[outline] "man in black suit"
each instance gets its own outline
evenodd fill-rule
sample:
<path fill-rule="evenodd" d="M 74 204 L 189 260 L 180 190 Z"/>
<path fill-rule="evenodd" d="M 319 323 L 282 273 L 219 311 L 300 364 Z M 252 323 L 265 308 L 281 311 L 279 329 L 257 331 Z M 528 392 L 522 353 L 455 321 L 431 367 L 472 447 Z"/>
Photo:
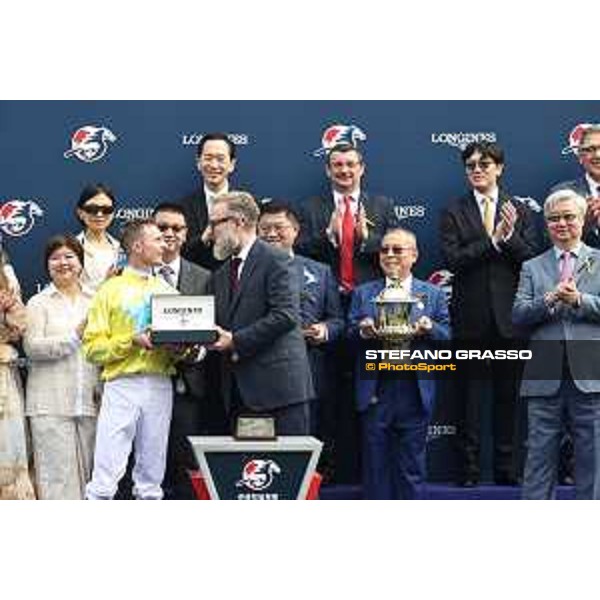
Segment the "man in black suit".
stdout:
<path fill-rule="evenodd" d="M 382 196 L 370 196 L 361 186 L 365 170 L 363 156 L 353 144 L 344 143 L 333 147 L 327 156 L 326 173 L 332 184 L 332 193 L 326 197 L 314 197 L 302 203 L 297 210 L 300 223 L 300 234 L 296 247 L 298 253 L 332 266 L 343 294 L 348 297 L 356 285 L 375 278 L 378 274 L 378 251 L 382 237 L 388 229 L 395 227 L 397 222 L 392 200 Z"/>
<path fill-rule="evenodd" d="M 202 416 L 209 398 L 204 361 L 178 367 L 178 374 L 175 380 L 175 390 L 167 459 L 167 467 L 163 486 L 167 497 L 175 499 L 193 499 L 194 495 L 187 471 L 199 468 L 187 436 L 205 433 L 202 429 Z M 210 272 L 182 258 L 180 252 L 186 239 L 187 227 L 185 216 L 181 207 L 175 204 L 162 203 L 153 211 L 153 217 L 163 236 L 165 247 L 163 254 L 163 264 L 156 269 L 157 274 L 185 295 L 206 295 Z"/>
<path fill-rule="evenodd" d="M 457 340 L 471 345 L 501 347 L 509 343 L 513 337 L 511 315 L 521 264 L 536 254 L 534 228 L 529 210 L 522 204 L 514 202 L 498 185 L 504 168 L 504 154 L 500 147 L 492 143 L 472 143 L 461 153 L 471 193 L 450 203 L 441 215 L 441 245 L 448 267 L 454 274 L 450 311 L 452 327 Z M 513 484 L 516 478 L 513 451 L 517 372 L 500 361 L 492 361 L 492 367 L 484 377 L 491 381 L 493 408 L 494 460 L 494 477 L 497 484 Z M 480 404 L 484 386 L 479 372 L 476 380 L 472 373 L 461 381 L 457 396 L 461 405 L 459 421 L 459 440 L 463 466 L 461 481 L 464 485 L 477 485 L 480 475 L 479 455 L 480 445 Z"/>
<path fill-rule="evenodd" d="M 551 192 L 569 188 L 586 199 L 588 208 L 583 233 L 583 241 L 592 247 L 600 248 L 600 124 L 595 124 L 587 127 L 582 134 L 577 147 L 573 150 L 576 154 L 583 171 L 582 176 L 576 179 L 562 182 L 552 187 Z"/>
<path fill-rule="evenodd" d="M 275 418 L 276 431 L 280 435 L 304 435 L 309 433 L 308 402 L 314 395 L 305 345 L 300 324 L 300 289 L 292 273 L 290 256 L 256 237 L 256 228 L 260 210 L 251 195 L 245 192 L 231 192 L 217 198 L 211 208 L 209 224 L 215 258 L 227 261 L 215 272 L 210 285 L 216 300 L 216 319 L 219 339 L 210 347 L 223 355 L 223 394 L 226 407 L 233 423 L 239 414 L 269 414 Z"/>
<path fill-rule="evenodd" d="M 183 207 L 188 227 L 187 240 L 182 252 L 183 256 L 190 261 L 212 271 L 221 264 L 214 257 L 210 248 L 209 241 L 205 236 L 210 208 L 215 198 L 229 191 L 229 178 L 236 167 L 236 147 L 225 133 L 210 133 L 203 136 L 197 147 L 197 168 L 202 177 L 202 188 L 181 200 L 179 204 Z"/>

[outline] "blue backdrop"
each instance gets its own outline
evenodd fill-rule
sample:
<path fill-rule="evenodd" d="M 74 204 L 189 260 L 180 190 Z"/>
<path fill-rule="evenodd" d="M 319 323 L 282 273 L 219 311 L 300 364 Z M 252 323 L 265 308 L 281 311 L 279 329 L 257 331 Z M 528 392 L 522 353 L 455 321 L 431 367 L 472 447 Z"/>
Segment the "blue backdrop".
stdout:
<path fill-rule="evenodd" d="M 26 102 L 0 101 L 0 231 L 27 298 L 45 281 L 41 252 L 47 238 L 54 233 L 80 230 L 72 209 L 84 184 L 102 182 L 113 188 L 119 201 L 115 226 L 134 216 L 144 216 L 158 201 L 175 200 L 196 189 L 199 181 L 195 166 L 195 146 L 203 132 L 228 131 L 238 145 L 238 167 L 233 179 L 235 186 L 251 191 L 257 197 L 279 197 L 298 202 L 327 188 L 322 159 L 312 155 L 320 146 L 322 132 L 333 123 L 357 125 L 368 137 L 361 146 L 367 160 L 366 189 L 394 197 L 404 224 L 417 233 L 422 250 L 416 274 L 424 278 L 440 266 L 437 230 L 440 207 L 466 189 L 459 148 L 473 139 L 498 141 L 506 151 L 505 187 L 514 195 L 535 198 L 541 203 L 551 184 L 574 176 L 579 171 L 574 156 L 562 153 L 570 131 L 577 123 L 598 121 L 599 103 L 588 101 L 569 102 L 431 101 L 209 101 L 96 101 Z M 447 405 L 440 407 L 430 433 L 434 459 L 439 442 L 455 433 Z M 445 460 L 434 460 L 430 468 L 445 475 L 449 470 L 448 447 L 438 446 Z"/>
<path fill-rule="evenodd" d="M 497 102 L 297 101 L 189 101 L 173 102 L 143 101 L 13 102 L 0 102 L 0 224 L 5 242 L 27 295 L 44 279 L 40 256 L 44 242 L 51 233 L 79 229 L 72 208 L 84 183 L 105 182 L 116 191 L 121 209 L 117 223 L 136 213 L 132 209 L 148 208 L 159 201 L 176 199 L 198 186 L 192 142 L 203 132 L 221 130 L 237 135 L 239 158 L 234 182 L 259 196 L 275 196 L 298 201 L 324 189 L 323 159 L 314 157 L 324 129 L 333 123 L 356 124 L 368 137 L 362 145 L 367 161 L 366 185 L 370 190 L 387 194 L 406 207 L 404 223 L 418 232 L 423 250 L 418 272 L 424 276 L 438 265 L 437 220 L 440 207 L 451 197 L 464 191 L 464 177 L 457 147 L 449 144 L 474 137 L 498 139 L 507 153 L 506 187 L 514 194 L 542 199 L 551 183 L 573 176 L 577 169 L 574 157 L 561 155 L 569 132 L 578 122 L 594 121 L 599 107 L 597 102 Z M 108 142 L 105 156 L 93 162 L 84 162 L 75 155 L 66 158 L 74 132 L 85 126 L 105 127 L 116 136 L 115 142 Z M 31 207 L 5 203 L 14 200 L 37 203 L 42 212 L 29 232 L 19 231 L 20 216 Z"/>

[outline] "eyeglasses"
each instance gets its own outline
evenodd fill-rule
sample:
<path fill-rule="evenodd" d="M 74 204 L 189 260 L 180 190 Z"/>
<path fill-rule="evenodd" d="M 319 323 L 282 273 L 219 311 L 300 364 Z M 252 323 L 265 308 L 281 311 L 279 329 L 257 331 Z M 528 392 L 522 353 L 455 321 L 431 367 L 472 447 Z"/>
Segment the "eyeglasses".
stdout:
<path fill-rule="evenodd" d="M 217 219 L 209 220 L 208 225 L 212 230 L 216 229 L 217 226 L 231 220 L 235 218 L 231 215 L 225 217 Z"/>
<path fill-rule="evenodd" d="M 170 229 L 171 230 L 176 234 L 181 232 L 187 229 L 187 226 L 183 225 L 172 225 L 161 223 L 162 224 L 157 224 L 158 229 L 163 233 L 169 230 Z"/>
<path fill-rule="evenodd" d="M 89 215 L 98 216 L 98 215 L 107 216 L 113 214 L 115 209 L 113 205 L 103 205 L 87 204 L 83 206 L 80 209 Z"/>
<path fill-rule="evenodd" d="M 380 248 L 379 253 L 385 255 L 387 255 L 391 252 L 393 256 L 398 256 L 409 253 L 415 250 L 415 247 L 395 246 L 391 245 L 389 246 L 385 245 Z"/>
<path fill-rule="evenodd" d="M 558 224 L 562 219 L 568 224 L 574 223 L 579 217 L 577 214 L 571 213 L 555 215 L 550 215 L 546 216 L 546 221 L 551 224 Z"/>
<path fill-rule="evenodd" d="M 487 171 L 491 166 L 495 164 L 493 160 L 482 160 L 480 161 L 472 161 L 465 163 L 465 167 L 466 171 L 470 173 L 474 172 L 478 167 L 483 171 Z"/>
<path fill-rule="evenodd" d="M 592 145 L 588 146 L 580 147 L 578 151 L 581 154 L 595 154 L 599 152 L 600 150 L 600 146 Z"/>
<path fill-rule="evenodd" d="M 286 230 L 290 229 L 292 225 L 286 224 L 272 224 L 268 225 L 259 225 L 258 230 L 260 234 L 267 234 L 272 231 L 278 234 L 282 233 Z"/>

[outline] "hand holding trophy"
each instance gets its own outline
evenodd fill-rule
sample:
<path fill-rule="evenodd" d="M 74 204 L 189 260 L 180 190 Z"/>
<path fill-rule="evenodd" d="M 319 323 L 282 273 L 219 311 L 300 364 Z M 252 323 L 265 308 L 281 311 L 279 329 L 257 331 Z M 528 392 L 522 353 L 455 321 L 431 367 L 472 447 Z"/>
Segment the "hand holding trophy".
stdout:
<path fill-rule="evenodd" d="M 375 308 L 375 329 L 378 338 L 394 343 L 404 342 L 411 339 L 423 328 L 410 323 L 410 316 L 413 305 L 418 303 L 419 299 L 414 297 L 402 287 L 398 280 L 393 280 L 392 284 L 385 288 L 374 298 Z"/>

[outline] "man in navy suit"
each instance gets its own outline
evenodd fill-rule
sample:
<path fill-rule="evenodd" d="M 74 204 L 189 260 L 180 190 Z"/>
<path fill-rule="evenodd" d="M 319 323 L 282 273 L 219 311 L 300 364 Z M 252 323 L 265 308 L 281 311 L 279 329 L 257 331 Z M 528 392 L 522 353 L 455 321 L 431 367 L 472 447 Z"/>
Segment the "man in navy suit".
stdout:
<path fill-rule="evenodd" d="M 215 258 L 225 262 L 214 274 L 209 285 L 215 296 L 216 320 L 219 338 L 211 347 L 222 354 L 224 402 L 233 425 L 240 414 L 268 414 L 275 418 L 276 431 L 280 435 L 305 435 L 309 433 L 308 403 L 314 394 L 300 318 L 300 290 L 292 272 L 290 255 L 256 238 L 256 228 L 260 210 L 250 193 L 233 191 L 216 199 L 211 209 L 209 224 Z"/>
<path fill-rule="evenodd" d="M 357 287 L 353 295 L 349 316 L 349 337 L 356 342 L 357 361 L 356 394 L 357 407 L 362 417 L 363 437 L 363 481 L 365 497 L 371 499 L 414 499 L 419 497 L 425 477 L 425 454 L 427 431 L 435 400 L 435 380 L 413 372 L 414 376 L 394 379 L 361 379 L 360 372 L 365 350 L 383 348 L 375 326 L 375 309 L 373 300 L 385 287 L 401 285 L 404 291 L 421 299 L 412 309 L 410 320 L 416 326 L 416 335 L 411 344 L 426 348 L 428 340 L 448 340 L 450 335 L 448 312 L 445 293 L 431 284 L 414 278 L 411 271 L 418 257 L 417 241 L 413 233 L 402 228 L 388 231 L 382 241 L 378 259 L 386 278 L 369 282 Z"/>
<path fill-rule="evenodd" d="M 558 473 L 559 445 L 565 421 L 570 422 L 575 448 L 575 484 L 577 499 L 600 499 L 600 372 L 597 349 L 600 332 L 600 252 L 582 243 L 582 234 L 588 207 L 585 198 L 568 189 L 555 191 L 545 200 L 544 213 L 553 248 L 524 263 L 512 314 L 516 325 L 529 328 L 533 358 L 526 362 L 521 387 L 521 395 L 527 402 L 529 422 L 528 447 L 523 487 L 523 499 L 550 499 L 554 496 Z"/>
<path fill-rule="evenodd" d="M 343 294 L 348 296 L 356 285 L 378 276 L 377 252 L 385 232 L 397 224 L 392 200 L 386 197 L 367 194 L 362 186 L 365 165 L 362 154 L 353 144 L 344 143 L 333 147 L 327 155 L 326 172 L 332 184 L 332 192 L 326 197 L 312 197 L 298 206 L 298 216 L 300 223 L 300 234 L 296 248 L 298 253 L 330 265 L 333 269 Z M 350 244 L 350 261 L 344 260 L 345 244 L 348 240 Z M 346 229 L 348 222 L 351 230 Z"/>
<path fill-rule="evenodd" d="M 344 329 L 344 321 L 339 292 L 333 275 L 329 266 L 294 253 L 294 245 L 299 233 L 298 219 L 292 209 L 282 204 L 270 202 L 262 205 L 258 228 L 259 237 L 273 246 L 281 249 L 292 257 L 292 268 L 300 289 L 300 309 L 303 335 L 307 345 L 308 356 L 316 395 L 310 407 L 311 433 L 319 437 L 326 443 L 333 438 L 333 400 L 335 393 L 335 371 L 331 349 L 334 342 L 339 339 Z"/>
<path fill-rule="evenodd" d="M 551 192 L 563 189 L 570 189 L 587 200 L 587 210 L 583 233 L 583 241 L 592 247 L 600 248 L 600 123 L 587 127 L 581 137 L 578 146 L 574 150 L 583 169 L 582 176 L 574 180 L 562 182 L 552 187 Z"/>
<path fill-rule="evenodd" d="M 210 208 L 217 197 L 228 192 L 229 188 L 229 178 L 235 170 L 236 162 L 236 147 L 226 134 L 218 132 L 204 135 L 198 145 L 196 155 L 196 166 L 202 177 L 202 188 L 178 202 L 184 210 L 188 228 L 187 241 L 182 250 L 183 256 L 190 261 L 212 271 L 216 269 L 221 263 L 214 258 L 211 250 L 209 241 L 204 235 L 207 227 Z"/>

